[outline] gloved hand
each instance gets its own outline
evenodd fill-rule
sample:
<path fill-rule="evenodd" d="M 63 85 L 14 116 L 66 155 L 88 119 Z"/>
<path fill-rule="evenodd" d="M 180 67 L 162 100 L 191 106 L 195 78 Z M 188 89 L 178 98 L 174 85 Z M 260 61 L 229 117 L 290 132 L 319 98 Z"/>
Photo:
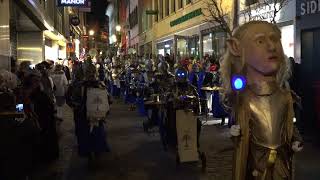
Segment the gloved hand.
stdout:
<path fill-rule="evenodd" d="M 240 136 L 240 125 L 232 125 L 230 129 L 230 134 L 233 136 Z"/>
<path fill-rule="evenodd" d="M 295 152 L 300 152 L 303 148 L 302 144 L 300 144 L 302 143 L 298 141 L 294 141 L 292 144 L 292 150 Z"/>

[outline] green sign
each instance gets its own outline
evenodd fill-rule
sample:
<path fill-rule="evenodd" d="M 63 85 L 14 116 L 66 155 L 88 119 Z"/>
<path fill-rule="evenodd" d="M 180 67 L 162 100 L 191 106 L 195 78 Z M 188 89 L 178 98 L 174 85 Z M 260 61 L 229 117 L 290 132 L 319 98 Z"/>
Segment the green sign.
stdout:
<path fill-rule="evenodd" d="M 158 10 L 146 10 L 146 14 L 149 15 L 157 15 L 158 14 Z"/>
<path fill-rule="evenodd" d="M 193 11 L 181 17 L 176 19 L 176 20 L 170 22 L 170 26 L 172 27 L 182 23 L 191 19 L 200 15 L 202 15 L 202 13 L 201 8 L 198 9 Z"/>

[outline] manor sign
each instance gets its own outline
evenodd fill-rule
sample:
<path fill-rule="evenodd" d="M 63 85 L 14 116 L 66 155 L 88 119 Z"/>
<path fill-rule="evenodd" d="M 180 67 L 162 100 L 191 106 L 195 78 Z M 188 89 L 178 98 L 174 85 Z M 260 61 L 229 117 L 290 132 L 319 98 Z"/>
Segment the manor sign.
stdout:
<path fill-rule="evenodd" d="M 87 1 L 86 3 L 87 0 L 58 0 L 58 6 L 85 6 L 87 5 Z"/>

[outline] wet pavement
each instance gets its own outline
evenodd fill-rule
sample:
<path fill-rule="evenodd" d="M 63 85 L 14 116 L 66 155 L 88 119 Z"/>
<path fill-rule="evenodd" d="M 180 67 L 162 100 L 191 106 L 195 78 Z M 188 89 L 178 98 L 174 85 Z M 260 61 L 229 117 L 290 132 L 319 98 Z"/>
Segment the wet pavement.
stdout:
<path fill-rule="evenodd" d="M 136 111 L 128 111 L 129 106 L 124 104 L 119 100 L 115 100 L 111 108 L 111 112 L 107 119 L 107 139 L 111 147 L 111 152 L 104 154 L 101 158 L 96 169 L 90 170 L 86 159 L 80 158 L 77 154 L 76 139 L 74 135 L 74 129 L 72 113 L 71 109 L 65 104 L 65 118 L 61 126 L 61 136 L 60 140 L 61 156 L 59 160 L 48 168 L 38 173 L 36 180 L 138 180 L 207 180 L 227 180 L 231 179 L 233 146 L 228 133 L 228 128 L 217 125 L 209 125 L 212 121 L 204 123 L 200 140 L 201 150 L 205 152 L 207 157 L 207 170 L 205 173 L 201 171 L 201 163 L 182 164 L 176 167 L 176 159 L 175 152 L 163 150 L 159 135 L 156 129 L 153 133 L 147 134 L 143 131 L 142 124 L 144 117 L 139 116 Z M 320 163 L 319 150 L 310 143 L 306 143 L 304 152 L 297 155 L 296 168 L 296 180 L 320 180 Z"/>

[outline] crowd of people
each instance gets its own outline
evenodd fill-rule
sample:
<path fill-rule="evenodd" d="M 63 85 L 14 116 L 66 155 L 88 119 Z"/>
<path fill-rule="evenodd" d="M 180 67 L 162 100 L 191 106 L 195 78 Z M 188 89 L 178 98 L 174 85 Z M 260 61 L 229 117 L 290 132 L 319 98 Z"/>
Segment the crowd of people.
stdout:
<path fill-rule="evenodd" d="M 9 180 L 24 180 L 28 177 L 30 179 L 35 171 L 42 167 L 49 166 L 55 162 L 59 157 L 59 144 L 60 130 L 64 115 L 64 107 L 65 103 L 72 107 L 74 112 L 75 128 L 75 132 L 78 139 L 79 154 L 92 159 L 100 153 L 110 151 L 106 141 L 103 120 L 93 118 L 89 120 L 89 118 L 86 113 L 87 94 L 82 93 L 98 87 L 103 89 L 107 96 L 106 86 L 96 78 L 96 66 L 91 63 L 80 63 L 74 62 L 70 68 L 60 63 L 55 64 L 51 61 L 46 61 L 33 65 L 28 61 L 24 61 L 19 64 L 17 72 L 13 73 L 2 69 L 0 72 L 0 98 L 1 102 L 0 109 L 0 118 L 2 122 L 0 128 L 1 147 L 0 162 L 0 179 Z M 91 125 L 93 121 L 99 122 L 97 124 Z"/>
<path fill-rule="evenodd" d="M 75 132 L 77 139 L 79 156 L 88 158 L 89 166 L 94 166 L 95 161 L 102 153 L 110 151 L 106 136 L 106 125 L 105 120 L 110 111 L 110 106 L 113 98 L 123 97 L 125 103 L 129 104 L 129 110 L 139 109 L 139 113 L 148 117 L 152 122 L 152 116 L 144 105 L 145 101 L 167 91 L 169 87 L 178 78 L 177 71 L 185 73 L 184 80 L 194 88 L 199 96 L 206 99 L 209 97 L 207 93 L 201 90 L 201 86 L 219 86 L 218 74 L 219 64 L 215 59 L 206 56 L 202 59 L 187 58 L 175 63 L 169 55 L 149 58 L 135 55 L 125 55 L 103 58 L 99 58 L 95 61 L 89 56 L 83 61 L 70 61 L 66 64 L 53 62 L 49 60 L 33 65 L 28 61 L 20 62 L 16 72 L 9 72 L 1 69 L 0 76 L 1 92 L 0 99 L 3 103 L 0 108 L 0 117 L 5 123 L 1 128 L 0 133 L 2 152 L 0 156 L 0 179 L 7 179 L 18 180 L 32 177 L 33 172 L 43 165 L 49 165 L 59 158 L 59 130 L 63 121 L 65 104 L 69 105 L 74 113 Z M 16 109 L 18 105 L 23 106 L 23 111 Z"/>

